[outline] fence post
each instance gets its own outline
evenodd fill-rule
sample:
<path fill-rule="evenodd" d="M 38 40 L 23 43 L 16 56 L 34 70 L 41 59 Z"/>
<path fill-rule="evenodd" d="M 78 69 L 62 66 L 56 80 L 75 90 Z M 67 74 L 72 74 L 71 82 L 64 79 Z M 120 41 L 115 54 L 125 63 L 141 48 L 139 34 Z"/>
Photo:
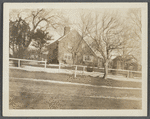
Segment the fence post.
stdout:
<path fill-rule="evenodd" d="M 20 58 L 18 61 L 18 67 L 20 67 Z"/>
<path fill-rule="evenodd" d="M 46 67 L 46 59 L 45 61 L 45 69 Z"/>
<path fill-rule="evenodd" d="M 76 77 L 77 66 L 76 64 L 75 71 L 75 76 L 73 77 L 77 78 Z"/>
<path fill-rule="evenodd" d="M 85 72 L 85 66 L 83 66 L 82 76 Z"/>
<path fill-rule="evenodd" d="M 85 65 L 83 68 L 83 72 L 85 72 Z"/>
<path fill-rule="evenodd" d="M 59 71 L 60 73 L 61 64 L 60 62 L 59 65 Z"/>
<path fill-rule="evenodd" d="M 129 78 L 129 75 L 130 71 L 128 71 L 127 78 Z"/>

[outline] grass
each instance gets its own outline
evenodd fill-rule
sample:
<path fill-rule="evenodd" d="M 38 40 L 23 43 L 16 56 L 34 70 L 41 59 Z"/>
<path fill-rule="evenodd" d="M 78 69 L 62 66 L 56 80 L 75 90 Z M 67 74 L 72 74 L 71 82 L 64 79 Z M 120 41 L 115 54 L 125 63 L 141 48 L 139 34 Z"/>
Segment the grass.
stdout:
<path fill-rule="evenodd" d="M 49 80 L 62 81 L 69 82 L 82 83 L 96 85 L 114 86 L 117 87 L 126 87 L 141 88 L 141 83 L 139 82 L 119 81 L 115 80 L 108 78 L 110 79 L 105 80 L 102 78 L 96 78 L 89 76 L 84 76 L 78 75 L 77 78 L 74 78 L 74 76 L 70 74 L 64 74 L 52 73 L 40 72 L 34 71 L 30 72 L 32 71 L 27 71 L 16 69 L 10 69 L 10 71 L 9 76 L 12 77 L 25 78 L 23 77 L 29 78 L 40 79 Z"/>
<path fill-rule="evenodd" d="M 9 108 L 12 109 L 141 109 L 141 104 L 142 106 L 141 100 L 130 100 L 120 99 L 104 98 L 100 98 L 92 97 L 90 96 L 119 97 L 126 97 L 141 98 L 141 90 L 135 90 L 127 89 L 129 90 L 115 89 L 111 89 L 99 87 L 92 87 L 77 85 L 61 84 L 53 83 L 39 82 L 27 80 L 15 79 L 10 78 L 9 81 L 9 92 L 10 96 L 9 101 Z M 64 74 L 53 74 L 41 72 L 31 72 L 13 69 L 11 69 L 10 72 L 10 77 L 27 78 L 46 79 L 44 80 L 66 81 L 82 83 L 90 84 L 95 85 L 102 85 L 115 86 L 119 87 L 120 86 L 127 87 L 127 85 L 129 85 L 128 87 L 141 87 L 141 83 L 132 82 L 116 81 L 111 79 L 105 80 L 97 78 L 89 77 L 77 77 L 75 80 L 72 76 Z"/>

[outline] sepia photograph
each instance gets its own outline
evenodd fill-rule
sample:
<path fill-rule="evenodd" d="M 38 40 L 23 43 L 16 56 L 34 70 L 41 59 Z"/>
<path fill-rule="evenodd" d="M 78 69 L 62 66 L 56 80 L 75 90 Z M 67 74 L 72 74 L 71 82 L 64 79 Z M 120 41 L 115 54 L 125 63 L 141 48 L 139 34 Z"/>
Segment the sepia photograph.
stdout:
<path fill-rule="evenodd" d="M 6 116 L 62 116 L 147 116 L 147 33 L 147 3 L 62 3 L 4 3 L 4 19 L 3 46 L 4 50 L 3 65 L 4 66 L 3 71 L 3 115 Z"/>

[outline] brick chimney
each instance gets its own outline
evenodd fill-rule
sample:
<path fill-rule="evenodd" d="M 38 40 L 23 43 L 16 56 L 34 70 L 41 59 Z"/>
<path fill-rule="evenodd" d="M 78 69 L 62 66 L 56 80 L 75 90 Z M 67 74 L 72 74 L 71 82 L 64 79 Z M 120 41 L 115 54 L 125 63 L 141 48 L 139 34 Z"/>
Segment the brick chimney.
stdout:
<path fill-rule="evenodd" d="M 65 35 L 70 32 L 70 27 L 68 26 L 66 27 L 64 27 L 64 35 Z"/>

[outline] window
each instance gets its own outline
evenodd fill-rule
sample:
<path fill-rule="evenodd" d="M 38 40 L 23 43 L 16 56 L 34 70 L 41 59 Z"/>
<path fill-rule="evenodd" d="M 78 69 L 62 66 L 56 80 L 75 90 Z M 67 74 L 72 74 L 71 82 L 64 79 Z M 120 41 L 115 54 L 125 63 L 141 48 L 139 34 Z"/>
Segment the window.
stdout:
<path fill-rule="evenodd" d="M 93 56 L 85 55 L 83 57 L 83 61 L 90 62 L 94 61 L 93 60 Z"/>
<path fill-rule="evenodd" d="M 71 60 L 72 58 L 72 54 L 64 54 L 64 59 L 67 60 Z"/>

